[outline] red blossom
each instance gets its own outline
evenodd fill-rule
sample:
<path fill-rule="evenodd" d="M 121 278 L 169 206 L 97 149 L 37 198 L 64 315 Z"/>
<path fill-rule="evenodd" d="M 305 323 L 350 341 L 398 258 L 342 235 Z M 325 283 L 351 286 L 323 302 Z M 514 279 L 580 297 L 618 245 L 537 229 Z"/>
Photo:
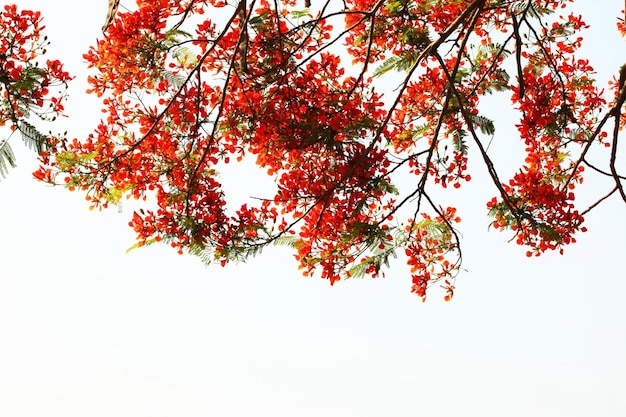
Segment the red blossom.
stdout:
<path fill-rule="evenodd" d="M 593 143 L 608 144 L 601 109 L 615 114 L 593 78 L 593 67 L 577 54 L 586 26 L 580 15 L 546 19 L 548 12 L 563 9 L 570 1 L 494 2 L 466 0 L 450 2 L 349 0 L 303 10 L 300 2 L 288 0 L 247 2 L 191 1 L 138 1 L 138 9 L 120 14 L 108 31 L 84 56 L 95 72 L 89 79 L 92 93 L 102 97 L 105 117 L 86 140 L 66 140 L 36 175 L 45 182 L 67 177 L 70 188 L 85 190 L 93 207 L 104 207 L 125 195 L 140 199 L 154 196 L 156 203 L 134 213 L 130 222 L 141 246 L 158 240 L 220 263 L 244 259 L 271 243 L 290 245 L 305 275 L 317 272 L 332 284 L 343 278 L 382 275 L 382 268 L 398 253 L 405 253 L 415 294 L 423 298 L 434 283 L 443 283 L 446 301 L 452 297 L 462 261 L 456 209 L 435 202 L 436 190 L 458 188 L 471 179 L 467 169 L 471 151 L 487 166 L 497 196 L 487 204 L 495 228 L 511 230 L 532 256 L 570 244 L 584 219 L 574 204 L 576 186 L 581 183 L 586 152 Z M 524 164 L 508 182 L 500 179 L 487 144 L 496 135 L 494 123 L 480 107 L 482 96 L 500 93 L 519 113 L 518 132 L 525 149 Z M 275 192 L 232 208 L 218 172 L 224 165 L 250 157 L 275 183 Z M 615 81 L 618 106 L 623 85 Z M 17 66 L 7 68 L 7 74 L 20 73 Z"/>

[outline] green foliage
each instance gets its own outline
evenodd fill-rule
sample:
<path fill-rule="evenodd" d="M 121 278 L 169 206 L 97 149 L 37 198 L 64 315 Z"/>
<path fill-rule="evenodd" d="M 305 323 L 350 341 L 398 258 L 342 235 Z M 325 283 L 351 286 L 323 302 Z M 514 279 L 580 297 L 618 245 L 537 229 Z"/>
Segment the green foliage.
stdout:
<path fill-rule="evenodd" d="M 3 178 L 7 177 L 9 167 L 13 168 L 16 167 L 15 160 L 15 156 L 8 142 L 8 138 L 0 142 L 0 177 Z"/>
<path fill-rule="evenodd" d="M 36 151 L 39 156 L 45 151 L 49 151 L 48 137 L 40 132 L 31 124 L 22 120 L 16 123 L 17 130 L 20 132 L 22 139 L 29 149 Z M 16 167 L 16 160 L 15 155 L 9 143 L 9 138 L 0 141 L 0 179 L 6 177 L 10 168 Z"/>
<path fill-rule="evenodd" d="M 290 12 L 292 18 L 296 19 L 300 19 L 306 17 L 307 17 L 308 13 L 309 13 L 309 9 L 307 8 L 308 9 L 298 10 L 294 10 Z"/>
<path fill-rule="evenodd" d="M 384 192 L 385 193 L 387 193 L 395 195 L 399 195 L 400 194 L 398 188 L 394 185 L 387 179 L 383 177 L 380 177 L 376 179 L 375 178 L 374 183 L 376 188 Z"/>
<path fill-rule="evenodd" d="M 298 238 L 294 236 L 290 235 L 282 235 L 280 236 L 279 236 L 273 240 L 273 244 L 276 246 L 287 246 L 291 248 L 295 248 Z"/>
<path fill-rule="evenodd" d="M 97 152 L 95 151 L 90 153 L 78 156 L 73 152 L 61 152 L 57 154 L 57 160 L 58 166 L 64 169 L 69 170 L 76 165 L 85 164 L 93 160 L 97 156 Z"/>
<path fill-rule="evenodd" d="M 485 93 L 492 94 L 494 91 L 499 92 L 506 91 L 511 89 L 509 81 L 511 76 L 503 69 L 497 68 L 492 71 L 494 75 L 497 75 L 488 85 L 482 84 L 483 92 Z"/>
<path fill-rule="evenodd" d="M 251 26 L 257 30 L 261 30 L 263 27 L 263 25 L 267 23 L 267 17 L 269 16 L 269 12 L 266 11 L 264 12 L 256 15 L 250 18 L 248 22 Z"/>
<path fill-rule="evenodd" d="M 47 136 L 39 132 L 34 126 L 29 123 L 25 121 L 20 121 L 18 124 L 18 129 L 24 142 L 28 147 L 30 149 L 36 151 L 39 155 L 44 151 L 49 150 L 49 146 Z"/>
<path fill-rule="evenodd" d="M 140 243 L 138 242 L 134 244 L 126 250 L 126 253 L 128 253 L 135 249 L 145 246 L 149 246 L 153 244 L 158 243 L 159 241 L 153 238 L 151 239 L 149 239 L 144 242 Z"/>
<path fill-rule="evenodd" d="M 522 223 L 526 223 L 530 224 L 532 229 L 538 231 L 540 236 L 547 240 L 555 242 L 562 242 L 563 238 L 553 226 L 546 222 L 541 220 L 537 213 L 529 212 L 529 208 L 521 203 L 521 207 L 517 208 L 512 211 L 506 202 L 502 201 L 492 206 L 488 212 L 489 217 L 496 218 L 508 228 L 512 226 L 517 226 Z M 513 204 L 520 204 L 516 199 L 512 199 Z M 494 223 L 495 221 L 491 223 L 490 228 Z"/>
<path fill-rule="evenodd" d="M 495 126 L 492 120 L 480 115 L 470 114 L 469 118 L 474 125 L 478 127 L 481 132 L 486 135 L 495 135 Z"/>
<path fill-rule="evenodd" d="M 187 78 L 181 75 L 172 73 L 171 71 L 165 70 L 161 70 L 161 75 L 168 83 L 174 87 L 174 88 L 179 89 L 183 86 Z"/>
<path fill-rule="evenodd" d="M 250 245 L 243 244 L 235 246 L 221 248 L 217 250 L 212 245 L 198 244 L 189 246 L 189 253 L 199 257 L 204 264 L 209 265 L 225 259 L 229 261 L 244 262 L 251 257 L 256 256 L 261 253 L 264 248 L 270 244 L 277 246 L 287 246 L 291 248 L 296 248 L 300 239 L 295 236 L 289 235 L 281 235 L 266 241 L 264 244 Z M 156 242 L 152 240 L 145 243 L 147 245 Z M 137 244 L 132 246 L 129 250 L 139 247 Z"/>
<path fill-rule="evenodd" d="M 452 239 L 452 235 L 450 226 L 444 222 L 428 218 L 421 221 L 417 222 L 413 225 L 413 230 L 422 230 L 427 231 L 428 235 L 438 240 L 443 243 L 449 243 Z"/>
<path fill-rule="evenodd" d="M 217 261 L 224 260 L 240 262 L 246 262 L 249 258 L 254 257 L 261 253 L 265 246 L 261 244 L 255 245 L 247 245 L 243 244 L 235 246 L 226 247 L 216 250 L 213 246 L 201 244 L 195 244 L 189 246 L 189 253 L 200 257 L 201 261 L 207 265 L 211 264 Z"/>
<path fill-rule="evenodd" d="M 414 64 L 417 58 L 414 53 L 407 52 L 399 56 L 394 56 L 390 57 L 383 62 L 373 73 L 373 77 L 378 77 L 392 70 L 398 71 L 400 72 L 404 71 L 408 71 Z"/>
<path fill-rule="evenodd" d="M 45 70 L 36 66 L 27 66 L 22 70 L 21 75 L 19 79 L 12 83 L 10 87 L 12 92 L 22 95 L 24 95 L 20 93 L 24 91 L 31 92 L 37 86 L 41 83 L 42 78 L 45 74 Z"/>
<path fill-rule="evenodd" d="M 361 278 L 365 276 L 367 270 L 373 265 L 376 273 L 378 274 L 383 265 L 389 268 L 390 264 L 390 257 L 397 258 L 396 249 L 397 247 L 391 243 L 386 241 L 381 241 L 380 245 L 371 245 L 372 254 L 364 258 L 359 262 L 354 264 L 344 275 L 345 279 L 354 278 Z"/>
<path fill-rule="evenodd" d="M 197 58 L 195 53 L 191 49 L 187 47 L 180 46 L 175 48 L 172 55 L 180 64 L 181 66 L 186 67 L 194 67 L 197 63 Z"/>
<path fill-rule="evenodd" d="M 461 153 L 465 156 L 468 152 L 469 148 L 465 140 L 467 133 L 465 130 L 455 130 L 452 137 L 454 148 L 456 151 Z"/>

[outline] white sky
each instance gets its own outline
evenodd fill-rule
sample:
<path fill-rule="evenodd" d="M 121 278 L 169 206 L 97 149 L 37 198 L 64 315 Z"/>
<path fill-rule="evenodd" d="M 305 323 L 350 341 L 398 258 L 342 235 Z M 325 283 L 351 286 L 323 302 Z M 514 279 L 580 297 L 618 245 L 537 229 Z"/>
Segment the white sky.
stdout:
<path fill-rule="evenodd" d="M 562 256 L 551 254 L 528 260 L 525 249 L 506 243 L 507 235 L 488 231 L 484 204 L 494 192 L 480 183 L 481 173 L 455 196 L 469 203 L 460 205 L 466 272 L 458 279 L 455 299 L 445 304 L 436 291 L 425 304 L 409 292 L 410 276 L 399 261 L 384 279 L 341 282 L 333 287 L 319 278 L 302 279 L 288 250 L 272 248 L 247 264 L 205 268 L 197 258 L 177 255 L 167 247 L 152 246 L 126 254 L 134 233 L 126 225 L 133 211 L 90 213 L 81 195 L 45 186 L 30 179 L 36 158 L 14 140 L 19 165 L 0 186 L 0 417 L 126 417 L 265 416 L 272 417 L 535 416 L 623 416 L 626 409 L 626 337 L 625 206 L 614 199 L 587 216 L 589 230 Z M 61 58 L 75 76 L 64 127 L 45 127 L 79 136 L 87 133 L 99 117 L 97 99 L 83 95 L 85 68 L 81 56 L 99 35 L 106 11 L 106 2 L 19 0 L 19 7 L 43 10 L 52 44 L 47 58 Z M 622 3 L 597 2 L 583 11 L 595 30 L 586 37 L 593 64 L 607 75 L 617 70 L 626 57 L 624 43 L 615 32 L 614 18 Z M 506 151 L 508 141 L 515 141 L 515 131 L 498 123 L 493 146 Z M 230 180 L 243 186 L 256 174 L 244 169 Z M 586 196 L 603 192 L 607 184 L 590 182 Z"/>

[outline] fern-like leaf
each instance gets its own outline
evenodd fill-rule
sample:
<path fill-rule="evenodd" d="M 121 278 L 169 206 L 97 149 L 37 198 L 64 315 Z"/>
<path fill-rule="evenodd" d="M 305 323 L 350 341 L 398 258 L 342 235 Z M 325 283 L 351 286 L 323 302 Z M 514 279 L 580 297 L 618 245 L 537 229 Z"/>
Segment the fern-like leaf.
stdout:
<path fill-rule="evenodd" d="M 467 155 L 469 148 L 465 140 L 466 135 L 467 137 L 467 132 L 463 130 L 455 130 L 453 136 L 453 143 L 455 151 L 462 153 L 463 155 Z"/>
<path fill-rule="evenodd" d="M 163 70 L 161 72 L 163 79 L 167 80 L 167 82 L 175 88 L 180 89 L 184 83 L 186 79 L 187 78 L 181 75 L 173 74 L 171 71 Z"/>
<path fill-rule="evenodd" d="M 47 136 L 39 132 L 34 126 L 29 123 L 25 121 L 20 121 L 18 124 L 18 130 L 20 131 L 22 139 L 31 150 L 35 150 L 39 154 L 48 149 L 48 145 Z"/>
<path fill-rule="evenodd" d="M 298 238 L 294 236 L 283 235 L 274 239 L 273 244 L 276 246 L 288 246 L 292 248 L 295 248 Z"/>
<path fill-rule="evenodd" d="M 196 55 L 190 48 L 183 46 L 179 46 L 174 48 L 172 53 L 172 57 L 178 61 L 181 66 L 188 67 L 194 67 L 197 63 L 197 59 Z"/>
<path fill-rule="evenodd" d="M 403 58 L 399 56 L 392 56 L 386 60 L 374 71 L 373 76 L 376 77 L 380 76 L 390 71 L 398 68 Z"/>
<path fill-rule="evenodd" d="M 15 156 L 12 149 L 9 144 L 7 140 L 0 141 L 0 178 L 4 178 L 8 175 L 9 167 L 13 168 L 16 167 Z"/>
<path fill-rule="evenodd" d="M 489 135 L 493 135 L 495 132 L 495 126 L 492 120 L 480 115 L 475 115 L 471 114 L 470 119 L 474 125 L 478 126 L 478 127 L 483 134 Z"/>

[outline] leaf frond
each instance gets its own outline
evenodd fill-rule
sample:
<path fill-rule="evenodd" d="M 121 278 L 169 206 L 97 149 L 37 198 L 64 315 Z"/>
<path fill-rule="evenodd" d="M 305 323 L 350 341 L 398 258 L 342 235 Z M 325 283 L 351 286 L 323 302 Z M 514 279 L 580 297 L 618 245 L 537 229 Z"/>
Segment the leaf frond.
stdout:
<path fill-rule="evenodd" d="M 14 153 L 7 140 L 0 141 L 0 179 L 5 178 L 8 174 L 9 168 L 15 168 L 16 166 Z"/>

